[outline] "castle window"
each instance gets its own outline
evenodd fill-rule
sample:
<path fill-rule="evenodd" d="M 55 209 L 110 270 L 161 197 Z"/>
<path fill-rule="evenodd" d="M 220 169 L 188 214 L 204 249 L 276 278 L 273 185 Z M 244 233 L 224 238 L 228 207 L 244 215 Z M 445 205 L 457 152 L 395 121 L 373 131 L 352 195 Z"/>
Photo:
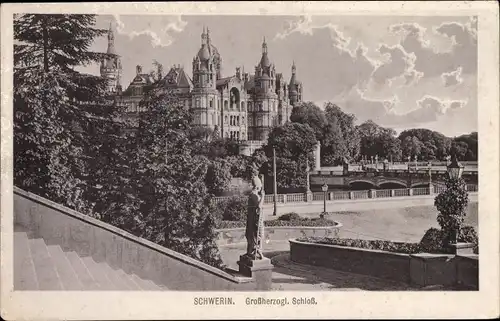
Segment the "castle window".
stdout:
<path fill-rule="evenodd" d="M 245 104 L 242 100 L 241 105 L 240 111 L 244 111 L 245 109 Z"/>
<path fill-rule="evenodd" d="M 261 103 L 259 103 L 259 111 L 263 111 L 263 104 Z"/>
<path fill-rule="evenodd" d="M 228 124 L 226 123 L 228 123 L 228 119 L 227 114 L 224 119 L 224 123 Z"/>
<path fill-rule="evenodd" d="M 248 140 L 251 140 L 249 141 L 253 140 L 252 132 L 248 132 Z"/>
<path fill-rule="evenodd" d="M 250 101 L 248 104 L 248 108 L 247 106 L 249 112 L 253 111 L 252 110 L 252 104 Z"/>
<path fill-rule="evenodd" d="M 210 108 L 213 108 L 213 101 L 211 98 L 209 102 Z"/>
<path fill-rule="evenodd" d="M 228 108 L 228 101 L 226 100 L 224 100 L 224 109 L 227 110 Z"/>
<path fill-rule="evenodd" d="M 239 126 L 240 124 L 240 120 L 239 116 L 236 116 L 237 125 Z"/>
<path fill-rule="evenodd" d="M 196 99 L 196 105 L 195 105 L 198 109 L 200 106 L 200 100 L 198 99 Z"/>

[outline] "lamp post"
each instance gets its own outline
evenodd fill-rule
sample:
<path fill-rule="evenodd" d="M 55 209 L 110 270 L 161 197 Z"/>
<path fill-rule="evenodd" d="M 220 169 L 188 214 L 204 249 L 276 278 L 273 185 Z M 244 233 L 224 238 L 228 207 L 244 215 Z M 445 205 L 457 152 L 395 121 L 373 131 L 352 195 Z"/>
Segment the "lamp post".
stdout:
<path fill-rule="evenodd" d="M 464 168 L 458 161 L 456 155 L 457 154 L 452 154 L 451 159 L 451 161 L 447 168 L 447 171 L 450 179 L 455 181 L 460 179 L 462 175 Z M 457 226 L 454 235 L 454 239 L 456 245 L 458 242 L 458 238 L 459 234 L 460 226 Z"/>
<path fill-rule="evenodd" d="M 324 192 L 324 210 L 322 214 L 319 216 L 322 218 L 327 214 L 326 209 L 326 200 L 327 196 L 328 186 L 325 181 L 322 187 L 322 191 Z"/>
<path fill-rule="evenodd" d="M 277 179 L 276 160 L 276 154 L 274 146 L 273 149 L 273 181 L 274 187 L 273 185 L 274 195 L 274 201 L 273 216 L 276 216 L 277 214 Z"/>
<path fill-rule="evenodd" d="M 410 165 L 411 157 L 410 154 L 407 158 L 408 164 L 407 162 L 408 172 L 410 172 Z"/>
<path fill-rule="evenodd" d="M 386 172 L 388 169 L 389 162 L 388 159 L 385 159 L 384 162 L 384 166 L 383 164 L 384 168 L 384 172 Z"/>
<path fill-rule="evenodd" d="M 429 183 L 429 195 L 432 195 L 433 193 L 432 176 L 432 164 L 430 160 L 428 163 L 428 167 Z"/>
<path fill-rule="evenodd" d="M 416 173 L 418 170 L 418 161 L 417 163 L 418 159 L 417 155 L 414 156 L 415 168 Z"/>

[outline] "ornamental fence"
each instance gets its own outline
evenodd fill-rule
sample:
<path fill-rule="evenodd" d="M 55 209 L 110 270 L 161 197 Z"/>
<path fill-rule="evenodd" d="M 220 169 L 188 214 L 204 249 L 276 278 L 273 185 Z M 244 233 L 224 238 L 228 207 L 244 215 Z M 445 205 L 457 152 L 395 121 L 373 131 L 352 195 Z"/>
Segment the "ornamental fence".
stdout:
<path fill-rule="evenodd" d="M 351 200 L 368 199 L 378 199 L 400 197 L 405 197 L 431 195 L 436 195 L 445 190 L 447 188 L 442 185 L 434 185 L 432 188 L 432 193 L 430 193 L 431 189 L 428 187 L 416 188 L 394 189 L 372 190 L 348 191 L 313 192 L 307 193 L 279 194 L 277 196 L 277 203 L 282 204 L 318 201 L 324 201 L 325 197 L 327 201 Z M 272 204 L 274 201 L 274 194 L 269 194 L 264 196 L 264 204 Z M 472 184 L 466 184 L 468 193 L 478 192 L 478 185 Z M 225 196 L 221 197 L 215 197 L 214 200 L 216 204 L 231 199 L 231 196 Z"/>

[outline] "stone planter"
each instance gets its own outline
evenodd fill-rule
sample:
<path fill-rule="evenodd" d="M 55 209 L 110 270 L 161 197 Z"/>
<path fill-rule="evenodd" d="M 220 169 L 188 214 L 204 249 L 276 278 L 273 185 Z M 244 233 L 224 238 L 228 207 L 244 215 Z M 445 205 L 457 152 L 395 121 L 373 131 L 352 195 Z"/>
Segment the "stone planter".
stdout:
<path fill-rule="evenodd" d="M 478 268 L 478 255 L 454 255 L 421 253 L 417 254 L 407 254 L 334 245 L 304 242 L 293 239 L 290 243 L 290 259 L 298 263 L 325 267 L 348 272 L 356 273 L 408 283 L 419 286 L 441 285 L 451 287 L 460 287 L 464 289 L 477 290 L 479 285 Z"/>
<path fill-rule="evenodd" d="M 339 230 L 342 226 L 342 224 L 336 221 L 334 226 L 325 226 L 311 227 L 305 226 L 269 227 L 265 227 L 264 231 L 266 242 L 271 241 L 286 241 L 290 239 L 304 237 L 337 237 Z M 220 229 L 216 230 L 218 233 L 217 245 L 222 246 L 242 243 L 242 244 L 246 243 L 245 228 L 236 228 Z"/>

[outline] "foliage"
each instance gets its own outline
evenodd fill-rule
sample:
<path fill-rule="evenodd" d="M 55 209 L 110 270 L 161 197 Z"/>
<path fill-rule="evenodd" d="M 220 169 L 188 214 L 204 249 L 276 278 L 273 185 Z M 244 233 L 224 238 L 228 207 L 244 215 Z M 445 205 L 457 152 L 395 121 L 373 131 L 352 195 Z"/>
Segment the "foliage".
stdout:
<path fill-rule="evenodd" d="M 431 228 L 426 231 L 419 244 L 421 252 L 430 253 L 437 253 L 446 252 L 445 236 L 441 229 Z"/>
<path fill-rule="evenodd" d="M 336 224 L 334 221 L 326 219 L 316 218 L 302 218 L 299 220 L 289 220 L 291 221 L 283 220 L 270 220 L 264 221 L 265 227 L 302 227 L 300 226 L 309 227 L 324 227 L 335 226 Z M 241 228 L 246 227 L 246 221 L 221 221 L 217 227 L 218 229 Z"/>
<path fill-rule="evenodd" d="M 288 123 L 279 127 L 274 127 L 269 135 L 267 144 L 262 148 L 268 161 L 261 166 L 265 174 L 272 177 L 272 173 L 273 163 L 272 165 L 273 147 L 276 151 L 277 179 L 277 184 L 279 188 L 295 188 L 304 186 L 306 178 L 306 158 L 309 162 L 309 166 L 312 166 L 314 159 L 312 152 L 315 148 L 316 142 L 315 136 L 313 130 L 307 125 L 296 123 Z"/>
<path fill-rule="evenodd" d="M 361 138 L 361 145 L 360 149 L 362 155 L 368 158 L 374 157 L 378 155 L 379 160 L 386 159 L 396 161 L 400 160 L 402 154 L 400 141 L 396 136 L 396 132 L 392 129 L 382 127 L 370 120 L 358 126 L 359 133 Z"/>
<path fill-rule="evenodd" d="M 214 160 L 210 163 L 206 177 L 206 185 L 209 192 L 215 195 L 219 195 L 227 189 L 231 181 L 232 176 L 231 173 L 231 164 L 227 161 L 223 159 L 217 159 L 219 160 Z"/>
<path fill-rule="evenodd" d="M 287 213 L 279 216 L 278 219 L 279 220 L 287 221 L 300 220 L 301 218 L 302 217 L 298 214 L 294 212 L 290 212 L 292 213 Z"/>
<path fill-rule="evenodd" d="M 397 242 L 381 240 L 373 240 L 351 239 L 330 238 L 306 237 L 302 237 L 297 240 L 303 242 L 308 242 L 318 244 L 322 244 L 342 246 L 360 248 L 364 249 L 377 250 L 400 253 L 410 254 L 414 254 L 419 252 L 419 245 L 416 243 L 411 243 Z"/>
<path fill-rule="evenodd" d="M 405 159 L 409 156 L 413 158 L 416 154 L 420 160 L 431 160 L 433 159 L 444 160 L 449 153 L 451 144 L 451 139 L 438 132 L 420 128 L 418 129 L 413 129 L 405 130 L 398 135 L 402 145 L 403 157 Z"/>
<path fill-rule="evenodd" d="M 466 209 L 468 204 L 468 195 L 465 182 L 463 179 L 451 179 L 447 177 L 445 181 L 446 189 L 436 196 L 434 204 L 439 212 L 437 220 L 441 228 L 445 234 L 447 243 L 452 242 L 456 232 L 462 227 L 466 213 Z"/>
<path fill-rule="evenodd" d="M 328 123 L 339 127 L 343 141 L 334 143 L 335 141 L 330 138 L 329 142 L 334 145 L 328 151 L 328 143 L 325 141 L 325 156 L 331 153 L 335 153 L 335 145 L 342 146 L 342 153 L 337 153 L 339 154 L 333 158 L 338 160 L 341 159 L 346 158 L 350 161 L 357 159 L 360 151 L 360 139 L 358 131 L 355 124 L 356 117 L 352 114 L 344 113 L 340 107 L 330 102 L 325 105 L 325 114 Z M 325 139 L 326 141 L 326 132 L 325 134 Z"/>
<path fill-rule="evenodd" d="M 450 253 L 452 249 L 447 246 L 446 233 L 444 233 L 442 229 L 431 228 L 426 231 L 419 244 L 419 248 L 420 252 L 433 253 Z M 474 253 L 478 254 L 478 236 L 473 226 L 464 226 L 460 231 L 459 237 L 459 241 L 474 244 Z"/>
<path fill-rule="evenodd" d="M 315 134 L 316 140 L 322 140 L 323 136 L 323 130 L 327 122 L 326 120 L 325 113 L 317 106 L 311 102 L 305 102 L 293 108 L 290 117 L 290 121 L 293 122 L 308 125 L 313 130 Z"/>
<path fill-rule="evenodd" d="M 458 159 L 468 161 L 477 161 L 478 157 L 478 132 L 472 132 L 472 133 L 459 136 L 453 139 L 452 146 L 455 150 Z"/>
<path fill-rule="evenodd" d="M 14 16 L 14 134 L 15 184 L 27 190 L 87 214 L 92 213 L 93 203 L 87 199 L 88 184 L 87 180 L 90 173 L 88 153 L 95 149 L 91 144 L 92 138 L 92 129 L 102 126 L 106 127 L 111 117 L 101 111 L 110 104 L 104 101 L 105 80 L 99 77 L 78 72 L 73 68 L 108 58 L 106 54 L 90 51 L 90 47 L 96 38 L 107 31 L 94 28 L 95 15 L 19 14 Z"/>
<path fill-rule="evenodd" d="M 206 183 L 210 181 L 214 189 L 218 186 L 210 170 L 212 164 L 208 158 L 198 154 L 189 140 L 189 132 L 192 116 L 184 107 L 178 96 L 173 93 L 153 88 L 141 103 L 146 111 L 141 113 L 135 141 L 136 148 L 133 163 L 133 183 L 134 189 L 141 203 L 138 211 L 127 221 L 133 225 L 127 227 L 137 234 L 161 245 L 218 267 L 223 266 L 215 241 L 215 217 L 211 214 L 214 208 Z"/>
<path fill-rule="evenodd" d="M 221 202 L 215 205 L 215 209 L 214 214 L 218 221 L 239 221 L 246 222 L 247 212 L 247 198 L 240 196 L 235 196 L 225 199 Z"/>

